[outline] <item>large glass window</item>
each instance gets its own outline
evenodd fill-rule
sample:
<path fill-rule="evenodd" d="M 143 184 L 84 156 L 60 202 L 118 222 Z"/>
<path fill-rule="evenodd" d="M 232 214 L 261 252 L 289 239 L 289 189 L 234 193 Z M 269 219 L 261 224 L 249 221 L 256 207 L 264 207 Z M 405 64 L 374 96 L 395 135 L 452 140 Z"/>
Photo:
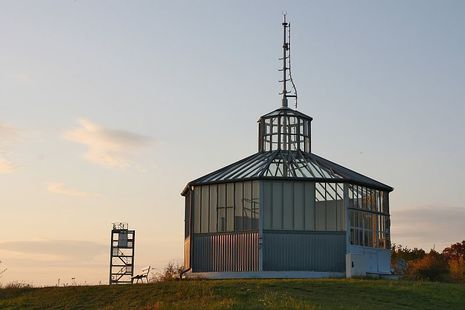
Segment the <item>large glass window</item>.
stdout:
<path fill-rule="evenodd" d="M 219 232 L 223 232 L 227 231 L 227 220 L 226 189 L 226 185 L 224 184 L 219 184 L 218 187 L 218 192 L 217 213 L 218 217 L 217 222 L 217 231 Z"/>
<path fill-rule="evenodd" d="M 355 185 L 348 185 L 350 220 L 350 238 L 351 244 L 379 248 L 390 248 L 390 233 L 389 229 L 390 225 L 389 220 L 388 193 L 386 192 Z"/>
<path fill-rule="evenodd" d="M 335 231 L 340 231 L 345 230 L 345 216 L 343 183 L 316 183 L 315 188 L 316 214 L 316 230 Z"/>

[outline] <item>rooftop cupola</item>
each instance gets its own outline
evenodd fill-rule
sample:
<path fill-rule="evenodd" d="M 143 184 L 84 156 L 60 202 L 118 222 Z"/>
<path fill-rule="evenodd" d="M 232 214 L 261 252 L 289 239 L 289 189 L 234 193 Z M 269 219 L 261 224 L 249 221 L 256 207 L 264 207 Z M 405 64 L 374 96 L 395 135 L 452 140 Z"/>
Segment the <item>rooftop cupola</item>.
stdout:
<path fill-rule="evenodd" d="M 312 118 L 304 114 L 292 109 L 283 107 L 260 117 L 259 122 L 259 152 L 264 152 L 278 150 L 286 150 L 295 151 L 299 150 L 303 152 L 310 153 L 311 151 L 311 124 Z"/>
<path fill-rule="evenodd" d="M 300 151 L 310 153 L 311 151 L 311 124 L 312 118 L 289 107 L 289 99 L 293 99 L 297 109 L 297 90 L 292 77 L 290 51 L 290 24 L 286 20 L 286 15 L 284 15 L 283 22 L 283 48 L 282 67 L 279 71 L 283 73 L 283 78 L 280 82 L 282 83 L 282 107 L 272 112 L 262 116 L 259 120 L 259 152 L 264 152 L 278 150 Z M 288 81 L 292 87 L 290 91 L 288 88 Z"/>

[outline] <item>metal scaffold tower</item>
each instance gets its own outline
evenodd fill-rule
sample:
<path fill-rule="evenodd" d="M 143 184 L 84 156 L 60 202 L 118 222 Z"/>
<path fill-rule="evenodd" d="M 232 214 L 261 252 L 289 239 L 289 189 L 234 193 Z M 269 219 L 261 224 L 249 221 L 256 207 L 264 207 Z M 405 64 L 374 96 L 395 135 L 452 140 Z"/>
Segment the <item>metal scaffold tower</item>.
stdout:
<path fill-rule="evenodd" d="M 135 236 L 135 230 L 128 230 L 128 223 L 113 223 L 111 235 L 110 264 L 109 284 L 131 284 L 134 273 Z"/>

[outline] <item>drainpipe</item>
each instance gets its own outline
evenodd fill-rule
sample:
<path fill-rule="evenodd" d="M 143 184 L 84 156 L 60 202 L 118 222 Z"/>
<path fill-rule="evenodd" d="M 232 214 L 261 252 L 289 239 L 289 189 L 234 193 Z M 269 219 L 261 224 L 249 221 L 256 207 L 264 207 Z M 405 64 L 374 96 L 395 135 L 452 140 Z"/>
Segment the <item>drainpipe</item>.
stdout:
<path fill-rule="evenodd" d="M 192 269 L 192 259 L 193 239 L 193 207 L 194 199 L 193 192 L 194 188 L 192 185 L 189 190 L 190 202 L 190 209 L 189 211 L 190 213 L 189 234 L 190 241 L 189 246 L 189 268 L 184 270 L 180 273 L 180 280 L 184 279 L 183 278 L 183 275 Z"/>

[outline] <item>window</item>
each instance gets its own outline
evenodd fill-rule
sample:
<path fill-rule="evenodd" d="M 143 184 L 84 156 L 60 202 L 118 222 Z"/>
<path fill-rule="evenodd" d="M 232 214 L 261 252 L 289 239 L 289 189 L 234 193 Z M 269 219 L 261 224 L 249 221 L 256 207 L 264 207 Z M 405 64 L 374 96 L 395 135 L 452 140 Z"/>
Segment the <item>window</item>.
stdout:
<path fill-rule="evenodd" d="M 267 151 L 280 149 L 283 150 L 301 150 L 305 152 L 310 152 L 310 120 L 304 117 L 296 115 L 280 114 L 272 116 L 262 117 L 259 122 L 259 135 L 260 151 Z"/>
<path fill-rule="evenodd" d="M 217 213 L 218 217 L 217 222 L 218 227 L 217 230 L 219 232 L 223 232 L 227 231 L 227 220 L 226 215 L 227 217 L 226 206 L 226 185 L 224 184 L 219 184 L 218 187 L 218 196 Z"/>
<path fill-rule="evenodd" d="M 350 238 L 351 244 L 369 247 L 383 248 L 390 249 L 390 243 L 388 203 L 388 193 L 377 190 L 354 185 L 349 185 L 348 189 L 349 193 L 350 228 Z"/>

